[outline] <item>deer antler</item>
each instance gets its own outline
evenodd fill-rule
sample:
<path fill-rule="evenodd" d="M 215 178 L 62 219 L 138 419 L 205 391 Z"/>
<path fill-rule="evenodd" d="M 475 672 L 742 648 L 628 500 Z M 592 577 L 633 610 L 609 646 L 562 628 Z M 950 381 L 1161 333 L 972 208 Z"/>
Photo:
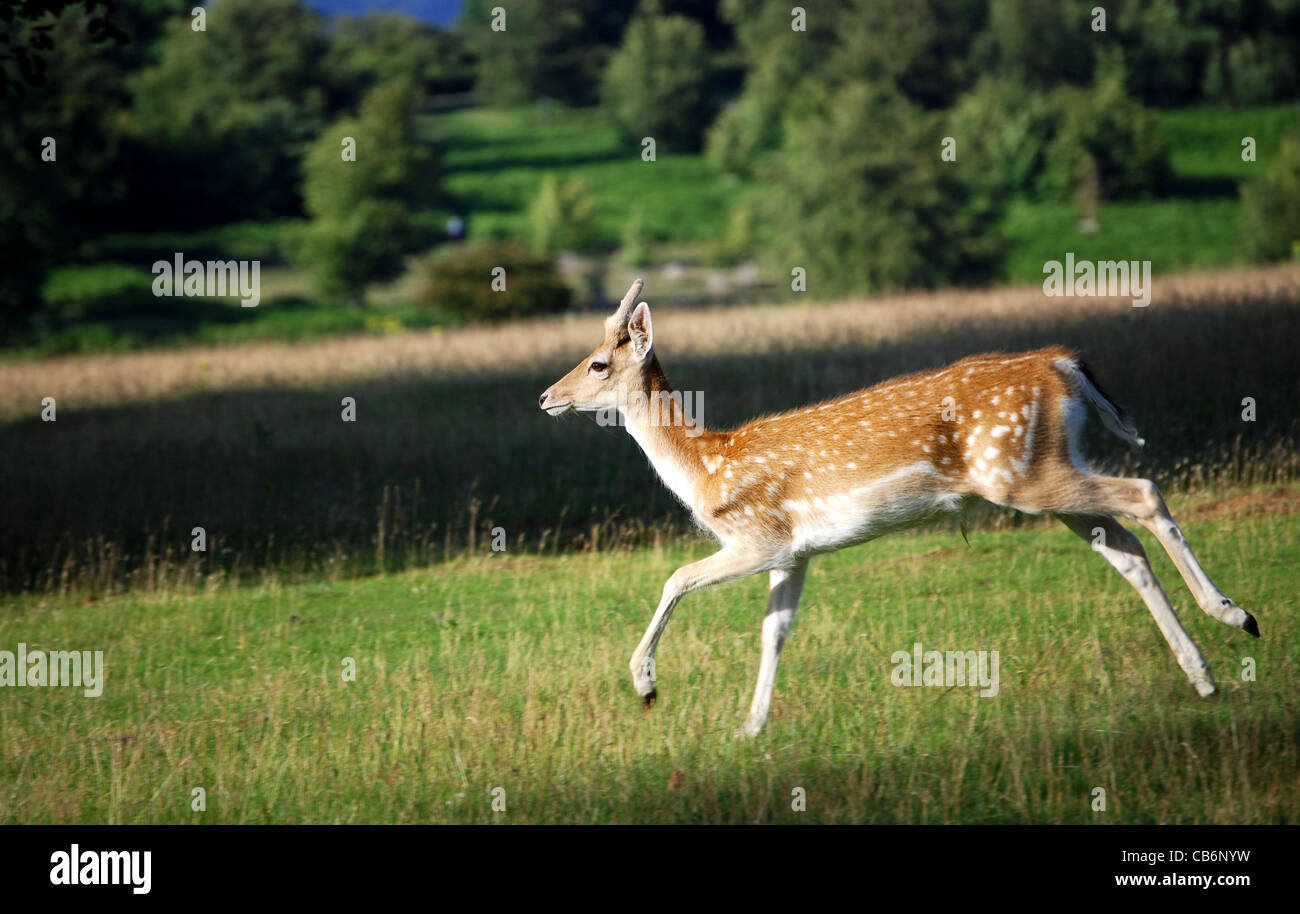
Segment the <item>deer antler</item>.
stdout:
<path fill-rule="evenodd" d="M 634 280 L 629 289 L 621 301 L 615 313 L 606 319 L 606 329 L 616 331 L 621 330 L 627 325 L 632 309 L 644 286 L 644 280 L 639 278 Z"/>

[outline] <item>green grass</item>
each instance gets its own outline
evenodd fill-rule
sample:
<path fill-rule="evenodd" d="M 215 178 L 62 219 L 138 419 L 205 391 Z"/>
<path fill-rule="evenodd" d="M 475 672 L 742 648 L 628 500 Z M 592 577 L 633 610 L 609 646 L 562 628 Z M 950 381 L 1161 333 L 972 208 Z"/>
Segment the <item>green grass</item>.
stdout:
<path fill-rule="evenodd" d="M 444 186 L 467 216 L 471 237 L 502 235 L 529 237 L 527 211 L 545 175 L 582 177 L 600 202 L 596 243 L 609 249 L 619 244 L 621 228 L 634 207 L 643 206 L 648 233 L 657 238 L 677 242 L 697 242 L 717 238 L 725 231 L 730 210 L 754 191 L 737 181 L 718 177 L 698 153 L 677 153 L 660 147 L 655 162 L 642 161 L 640 145 L 622 139 L 600 110 L 553 107 L 551 117 L 544 123 L 535 105 L 505 109 L 466 109 L 429 117 L 425 133 L 444 148 Z"/>
<path fill-rule="evenodd" d="M 1134 592 L 1081 542 L 1053 523 L 999 533 L 975 529 L 968 549 L 953 529 L 890 538 L 817 560 L 778 677 L 774 719 L 755 743 L 735 740 L 756 674 L 765 582 L 761 576 L 688 596 L 677 610 L 658 654 L 659 705 L 644 714 L 627 680 L 626 661 L 671 570 L 710 551 L 705 545 L 548 557 L 484 555 L 426 570 L 363 580 L 87 601 L 75 596 L 17 598 L 0 615 L 0 649 L 103 649 L 107 673 L 103 697 L 88 700 L 72 689 L 6 688 L 0 744 L 0 823 L 453 822 L 1294 823 L 1300 819 L 1300 636 L 1294 615 L 1300 553 L 1300 515 L 1266 515 L 1211 522 L 1182 520 L 1211 576 L 1260 619 L 1261 641 L 1197 611 L 1164 554 L 1148 542 L 1157 570 L 1218 677 L 1221 693 L 1210 701 L 1197 698 Z M 891 655 L 920 641 L 927 649 L 1000 651 L 1000 694 L 981 699 L 969 688 L 898 688 L 890 685 Z M 807 812 L 790 810 L 794 787 L 806 790 Z M 1096 786 L 1108 793 L 1105 813 L 1090 809 Z M 195 786 L 206 790 L 206 812 L 189 807 Z M 1257 662 L 1257 682 L 1241 681 L 1246 656 Z M 344 657 L 356 660 L 356 682 L 342 679 Z M 505 788 L 506 812 L 490 808 L 496 787 Z"/>
<path fill-rule="evenodd" d="M 1085 234 L 1078 229 L 1079 208 L 1071 204 L 1012 201 L 1001 229 L 1011 243 L 1003 277 L 1015 281 L 1042 282 L 1044 262 L 1062 259 L 1066 250 L 1085 260 L 1134 259 L 1151 260 L 1153 273 L 1170 273 L 1183 269 L 1236 265 L 1249 261 L 1243 245 L 1244 222 L 1238 195 L 1239 184 L 1257 176 L 1276 152 L 1284 134 L 1300 125 L 1300 113 L 1294 104 L 1233 110 L 1210 105 L 1157 111 L 1157 129 L 1169 148 L 1173 182 L 1169 195 L 1161 199 L 1109 202 L 1099 207 L 1099 231 Z M 1242 138 L 1256 139 L 1256 162 L 1242 160 Z"/>
<path fill-rule="evenodd" d="M 1153 273 L 1174 273 L 1185 269 L 1244 264 L 1248 261 L 1242 245 L 1243 215 L 1236 197 L 1227 198 L 1181 198 L 1145 201 L 1117 201 L 1101 205 L 1098 216 L 1099 230 L 1093 234 L 1079 231 L 1079 208 L 1069 204 L 1015 201 L 1009 205 L 1001 230 L 1012 240 L 1004 271 L 1006 278 L 1015 281 L 1042 283 L 1046 261 L 1063 261 L 1067 251 L 1074 253 L 1076 260 L 1150 260 Z"/>

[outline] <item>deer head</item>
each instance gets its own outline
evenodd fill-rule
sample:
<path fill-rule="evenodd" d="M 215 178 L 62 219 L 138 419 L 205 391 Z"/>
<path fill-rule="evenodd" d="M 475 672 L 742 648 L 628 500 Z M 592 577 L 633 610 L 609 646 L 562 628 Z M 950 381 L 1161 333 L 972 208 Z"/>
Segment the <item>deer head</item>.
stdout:
<path fill-rule="evenodd" d="M 625 402 L 628 393 L 646 390 L 653 352 L 653 334 L 650 311 L 647 303 L 636 304 L 636 300 L 643 288 L 644 282 L 638 278 L 632 284 L 615 313 L 605 320 L 605 332 L 603 341 L 571 371 L 545 391 L 539 398 L 539 406 L 553 416 L 570 410 L 591 411 L 616 408 Z"/>

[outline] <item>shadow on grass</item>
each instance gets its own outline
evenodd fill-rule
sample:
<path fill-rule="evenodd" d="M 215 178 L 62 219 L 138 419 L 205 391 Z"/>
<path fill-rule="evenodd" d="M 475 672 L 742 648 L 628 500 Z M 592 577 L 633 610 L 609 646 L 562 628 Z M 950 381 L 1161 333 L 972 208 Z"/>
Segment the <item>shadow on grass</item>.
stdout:
<path fill-rule="evenodd" d="M 976 734 L 972 742 L 960 721 L 934 720 L 912 729 L 955 733 L 925 742 L 896 744 L 888 732 L 860 746 L 834 745 L 803 761 L 791 762 L 779 757 L 754 766 L 749 759 L 801 738 L 776 724 L 728 763 L 689 764 L 676 757 L 643 763 L 635 778 L 635 792 L 607 803 L 609 822 L 752 824 L 1287 824 L 1295 822 L 1300 794 L 1300 723 L 1293 703 L 1242 695 L 1221 707 L 1207 708 L 1192 696 L 1174 697 L 1156 707 L 1123 704 L 1119 696 L 1091 698 L 1088 712 L 1062 705 L 1048 718 L 1037 700 L 1008 705 L 996 734 Z M 547 821 L 585 821 L 591 817 L 590 798 L 563 798 Z M 803 788 L 806 809 L 792 809 L 793 789 Z M 1097 787 L 1105 791 L 1106 810 L 1093 810 Z M 1044 719 L 1050 720 L 1055 732 L 1044 731 Z"/>
<path fill-rule="evenodd" d="M 628 435 L 575 415 L 553 420 L 536 409 L 537 394 L 572 366 L 568 362 L 482 376 L 432 379 L 405 376 L 323 385 L 319 390 L 225 390 L 165 402 L 86 410 L 62 402 L 57 424 L 26 420 L 8 425 L 0 437 L 0 473 L 6 481 L 5 514 L 0 534 L 0 579 L 8 589 L 42 587 L 78 577 L 106 587 L 167 561 L 246 573 L 272 568 L 334 569 L 353 574 L 435 560 L 502 526 L 512 549 L 606 547 L 690 526 Z M 1148 446 L 1138 457 L 1094 429 L 1090 450 L 1101 465 L 1152 475 L 1164 484 L 1198 480 L 1268 481 L 1296 474 L 1298 378 L 1292 345 L 1300 336 L 1300 309 L 1290 303 L 1246 299 L 1211 308 L 1168 305 L 1114 315 L 1078 314 L 997 326 L 954 320 L 944 329 L 867 348 L 851 344 L 809 351 L 792 341 L 788 351 L 695 360 L 674 357 L 672 338 L 658 341 L 665 369 L 679 387 L 706 393 L 705 425 L 717 428 L 863 387 L 899 373 L 934 367 L 972 353 L 1062 343 L 1080 348 L 1109 392 L 1130 407 Z M 189 551 L 191 529 L 206 529 L 210 551 L 199 557 Z M 340 400 L 355 397 L 358 421 L 342 422 Z M 1244 397 L 1257 400 L 1257 421 L 1242 422 Z M 245 319 L 238 309 L 213 312 L 213 319 Z"/>
<path fill-rule="evenodd" d="M 1200 199 L 1229 198 L 1235 200 L 1238 196 L 1239 182 L 1230 178 L 1206 176 L 1178 176 L 1171 180 L 1167 196 L 1174 198 L 1189 198 Z"/>

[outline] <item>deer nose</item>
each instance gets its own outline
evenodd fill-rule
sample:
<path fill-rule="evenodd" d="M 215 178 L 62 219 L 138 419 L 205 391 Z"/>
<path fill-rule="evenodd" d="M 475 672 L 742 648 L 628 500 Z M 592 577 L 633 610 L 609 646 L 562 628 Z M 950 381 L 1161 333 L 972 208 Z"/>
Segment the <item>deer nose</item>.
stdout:
<path fill-rule="evenodd" d="M 539 407 L 544 409 L 549 395 L 549 390 L 541 394 L 539 398 Z"/>

